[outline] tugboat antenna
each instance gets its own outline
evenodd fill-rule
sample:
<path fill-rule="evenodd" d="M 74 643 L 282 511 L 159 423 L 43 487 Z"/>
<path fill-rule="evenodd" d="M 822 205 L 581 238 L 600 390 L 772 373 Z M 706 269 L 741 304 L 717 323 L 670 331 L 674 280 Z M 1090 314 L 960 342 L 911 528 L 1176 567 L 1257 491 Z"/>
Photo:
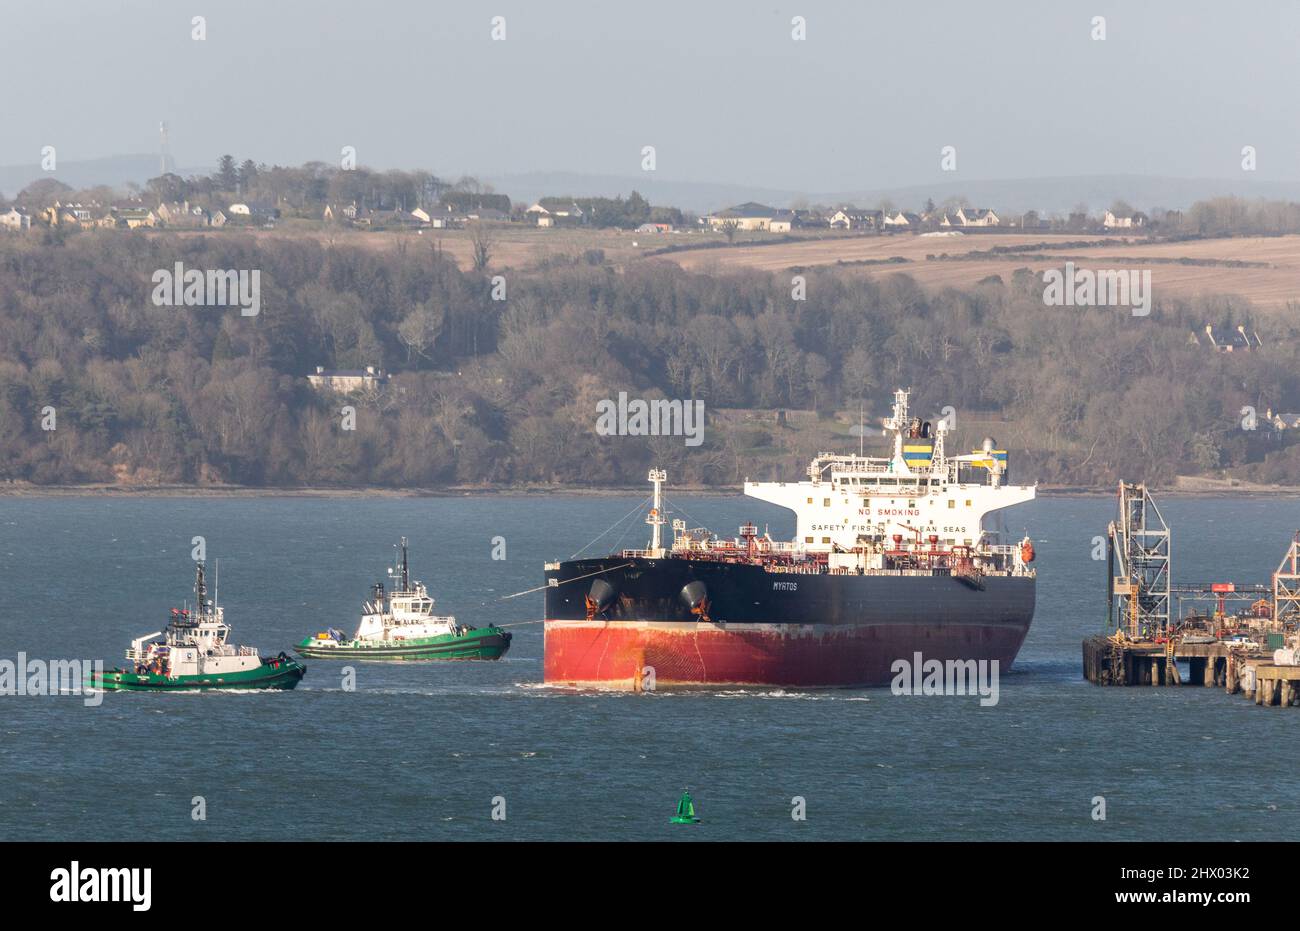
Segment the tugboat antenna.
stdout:
<path fill-rule="evenodd" d="M 401 574 L 402 592 L 410 591 L 408 562 L 407 545 L 407 538 L 401 537 Z"/>

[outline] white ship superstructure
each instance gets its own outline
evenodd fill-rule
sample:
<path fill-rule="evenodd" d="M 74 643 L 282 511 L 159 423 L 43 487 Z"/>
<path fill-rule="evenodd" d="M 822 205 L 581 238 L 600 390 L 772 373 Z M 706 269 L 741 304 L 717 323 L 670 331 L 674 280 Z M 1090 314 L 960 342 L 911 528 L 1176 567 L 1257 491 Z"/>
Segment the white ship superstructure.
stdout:
<path fill-rule="evenodd" d="M 934 426 L 908 414 L 908 390 L 896 390 L 892 416 L 884 420 L 884 433 L 893 435 L 893 454 L 888 457 L 819 453 L 809 467 L 808 482 L 745 482 L 744 494 L 793 510 L 798 518 L 795 545 L 810 553 L 841 553 L 887 543 L 900 537 L 910 543 L 922 541 L 978 550 L 991 543 L 986 517 L 998 510 L 1035 498 L 1036 485 L 1006 485 L 1007 454 L 986 439 L 981 450 L 950 456 L 944 447 L 948 428 L 942 420 Z"/>

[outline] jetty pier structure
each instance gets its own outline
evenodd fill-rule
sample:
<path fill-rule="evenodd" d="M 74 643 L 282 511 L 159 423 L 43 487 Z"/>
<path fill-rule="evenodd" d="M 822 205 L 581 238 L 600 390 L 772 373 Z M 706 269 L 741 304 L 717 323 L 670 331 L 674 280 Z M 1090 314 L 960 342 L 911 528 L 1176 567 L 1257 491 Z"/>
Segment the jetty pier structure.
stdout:
<path fill-rule="evenodd" d="M 1143 484 L 1120 484 L 1117 519 L 1107 526 L 1107 630 L 1083 640 L 1083 675 L 1090 683 L 1109 686 L 1175 686 L 1221 687 L 1229 694 L 1241 694 L 1261 705 L 1300 705 L 1300 532 L 1296 533 L 1268 585 L 1230 582 L 1172 583 L 1171 533 L 1148 489 Z M 1188 671 L 1185 682 L 1178 663 L 1184 663 Z"/>

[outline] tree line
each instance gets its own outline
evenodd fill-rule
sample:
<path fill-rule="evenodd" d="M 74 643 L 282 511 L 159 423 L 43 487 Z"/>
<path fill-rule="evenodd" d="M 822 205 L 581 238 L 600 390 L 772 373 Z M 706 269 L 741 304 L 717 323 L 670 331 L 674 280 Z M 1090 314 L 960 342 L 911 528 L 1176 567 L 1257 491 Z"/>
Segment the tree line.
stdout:
<path fill-rule="evenodd" d="M 674 481 L 730 486 L 747 477 L 798 479 L 812 454 L 832 443 L 855 447 L 837 410 L 884 415 L 894 387 L 912 386 L 918 412 L 957 408 L 959 435 L 964 418 L 1003 420 L 1021 443 L 1013 452 L 1015 478 L 1093 486 L 1231 469 L 1241 477 L 1300 484 L 1300 449 L 1268 427 L 1265 412 L 1300 411 L 1295 315 L 1267 315 L 1236 299 L 1159 300 L 1147 319 L 1118 308 L 1044 307 L 1041 280 L 1027 272 L 962 290 L 926 291 L 901 272 L 875 278 L 835 267 L 807 272 L 806 300 L 792 300 L 789 278 L 757 271 L 702 275 L 659 260 L 616 269 L 594 254 L 493 278 L 494 270 L 462 271 L 432 243 L 398 244 L 388 251 L 241 235 L 193 238 L 80 236 L 49 244 L 23 237 L 0 237 L 0 479 L 41 483 L 128 482 L 425 487 L 535 483 L 636 484 L 651 464 L 669 468 Z M 599 436 L 595 405 L 621 391 L 647 398 L 702 399 L 707 413 L 704 445 L 688 449 L 679 437 Z M 234 308 L 153 306 L 151 274 L 179 261 L 189 268 L 260 270 L 261 314 L 244 318 Z M 304 377 L 318 366 L 346 369 L 375 365 L 394 373 L 387 385 L 351 398 L 315 392 Z M 1207 324 L 1224 333 L 1242 324 L 1266 343 L 1252 352 L 1219 353 L 1188 338 Z M 1243 427 L 1243 407 L 1258 412 L 1258 429 Z M 780 423 L 774 410 L 812 412 Z M 352 430 L 340 412 L 355 408 Z"/>

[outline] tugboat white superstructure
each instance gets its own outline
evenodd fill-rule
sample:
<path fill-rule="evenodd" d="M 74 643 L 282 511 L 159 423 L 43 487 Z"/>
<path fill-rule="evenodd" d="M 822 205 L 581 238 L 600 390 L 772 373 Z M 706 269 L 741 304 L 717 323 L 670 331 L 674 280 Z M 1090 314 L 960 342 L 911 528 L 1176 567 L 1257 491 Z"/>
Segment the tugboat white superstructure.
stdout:
<path fill-rule="evenodd" d="M 1009 667 L 1027 632 L 1034 611 L 1033 547 L 1027 539 L 1011 546 L 998 541 L 988 519 L 998 510 L 1034 498 L 1035 487 L 1007 484 L 1007 454 L 987 439 L 980 450 L 951 456 L 944 447 L 948 429 L 908 415 L 908 391 L 899 390 L 884 428 L 893 441 L 889 457 L 821 453 L 810 464 L 808 481 L 745 483 L 745 494 L 795 511 L 798 534 L 792 542 L 776 541 L 749 523 L 730 541 L 674 519 L 671 547 L 661 545 L 663 472 L 655 470 L 650 546 L 602 558 L 547 565 L 545 678 L 549 682 L 636 688 L 651 668 L 657 684 L 875 685 L 888 683 L 896 659 L 997 660 Z"/>
<path fill-rule="evenodd" d="M 402 538 L 397 565 L 388 570 L 393 589 L 389 592 L 383 582 L 372 584 L 370 598 L 363 602 L 363 612 L 359 626 L 351 639 L 335 628 L 304 639 L 295 648 L 300 655 L 321 659 L 401 660 L 467 659 L 498 659 L 508 651 L 512 633 L 493 626 L 481 629 L 457 623 L 455 616 L 434 614 L 434 601 L 423 582 L 410 580 L 406 538 Z"/>
<path fill-rule="evenodd" d="M 254 647 L 229 645 L 230 626 L 225 622 L 224 609 L 208 598 L 204 562 L 196 564 L 195 607 L 173 608 L 166 629 L 135 639 L 125 654 L 128 666 L 93 676 L 89 684 L 108 690 L 141 691 L 189 691 L 215 689 L 292 689 L 305 674 L 305 666 L 281 652 L 278 656 L 263 658 Z"/>

